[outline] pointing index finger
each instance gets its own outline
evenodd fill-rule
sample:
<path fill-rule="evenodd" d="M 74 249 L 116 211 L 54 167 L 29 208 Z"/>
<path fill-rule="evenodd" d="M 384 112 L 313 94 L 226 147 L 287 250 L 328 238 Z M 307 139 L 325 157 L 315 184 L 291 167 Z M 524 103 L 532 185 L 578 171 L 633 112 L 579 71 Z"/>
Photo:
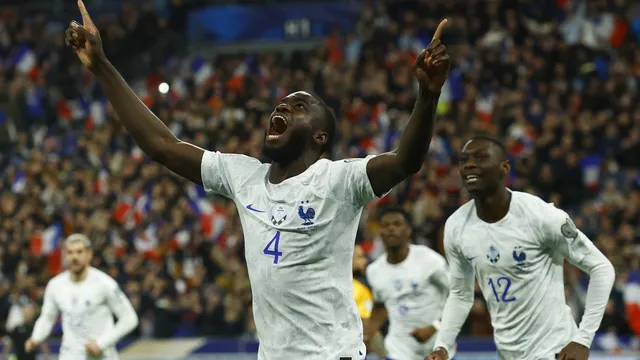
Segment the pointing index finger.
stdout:
<path fill-rule="evenodd" d="M 447 19 L 443 19 L 438 26 L 436 30 L 432 39 L 433 40 L 437 39 L 441 39 L 442 33 L 448 22 L 448 20 Z M 82 0 L 78 0 L 80 1 Z"/>
<path fill-rule="evenodd" d="M 84 27 L 85 26 L 93 26 L 93 23 L 91 18 L 87 10 L 83 1 L 82 0 L 78 0 L 77 3 L 80 12 L 82 17 Z"/>

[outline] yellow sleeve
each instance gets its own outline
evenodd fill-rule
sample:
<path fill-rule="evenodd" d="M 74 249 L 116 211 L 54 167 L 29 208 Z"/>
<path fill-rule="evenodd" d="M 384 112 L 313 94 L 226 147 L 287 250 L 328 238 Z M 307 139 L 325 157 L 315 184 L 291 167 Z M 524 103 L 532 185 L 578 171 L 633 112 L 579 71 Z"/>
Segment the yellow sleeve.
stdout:
<path fill-rule="evenodd" d="M 354 295 L 355 299 L 360 315 L 362 319 L 366 319 L 370 318 L 373 305 L 373 301 L 372 294 L 368 287 L 364 285 L 357 280 L 354 279 Z"/>

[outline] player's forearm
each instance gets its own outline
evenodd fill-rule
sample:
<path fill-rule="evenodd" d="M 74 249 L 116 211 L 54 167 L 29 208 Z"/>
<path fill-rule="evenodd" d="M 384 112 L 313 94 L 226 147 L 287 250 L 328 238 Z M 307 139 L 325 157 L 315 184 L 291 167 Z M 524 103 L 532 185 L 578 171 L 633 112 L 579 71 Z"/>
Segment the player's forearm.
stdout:
<path fill-rule="evenodd" d="M 33 333 L 32 331 L 31 339 L 37 343 L 43 342 L 50 334 L 52 330 L 56 320 L 56 315 L 53 316 L 43 313 L 37 320 L 34 326 Z"/>
<path fill-rule="evenodd" d="M 593 253 L 587 256 L 598 258 L 595 265 L 588 271 L 590 279 L 587 291 L 585 310 L 579 328 L 578 332 L 573 340 L 574 341 L 587 347 L 590 347 L 596 332 L 600 326 L 610 295 L 615 279 L 615 272 L 611 263 L 601 252 Z"/>
<path fill-rule="evenodd" d="M 440 94 L 421 87 L 418 93 L 415 105 L 408 124 L 404 130 L 400 140 L 396 155 L 402 169 L 408 174 L 412 174 L 419 171 L 427 155 L 431 139 L 433 135 L 438 101 Z"/>
<path fill-rule="evenodd" d="M 444 306 L 440 325 L 435 344 L 435 348 L 440 347 L 446 349 L 448 353 L 454 347 L 456 339 L 467 318 L 473 304 L 473 292 L 452 288 Z"/>
<path fill-rule="evenodd" d="M 154 115 L 140 99 L 136 95 L 111 63 L 106 59 L 102 59 L 92 70 L 107 96 L 117 114 L 120 121 L 131 135 L 140 148 L 150 157 L 155 158 L 160 155 L 164 143 L 169 142 L 177 142 L 177 139 L 160 119 Z"/>
<path fill-rule="evenodd" d="M 127 311 L 119 316 L 115 326 L 95 341 L 102 350 L 114 346 L 119 341 L 131 332 L 138 326 L 139 320 L 135 311 L 131 306 L 131 309 L 127 309 Z"/>

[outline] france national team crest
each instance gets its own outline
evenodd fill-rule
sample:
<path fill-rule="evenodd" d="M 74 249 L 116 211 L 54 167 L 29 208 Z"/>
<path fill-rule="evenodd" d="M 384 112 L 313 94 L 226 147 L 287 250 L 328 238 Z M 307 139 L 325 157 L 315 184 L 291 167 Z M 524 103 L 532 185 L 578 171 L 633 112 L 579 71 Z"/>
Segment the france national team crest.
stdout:
<path fill-rule="evenodd" d="M 491 245 L 488 250 L 487 257 L 489 259 L 490 263 L 494 264 L 498 262 L 500 258 L 500 254 L 498 249 L 495 246 Z"/>
<path fill-rule="evenodd" d="M 521 246 L 516 246 L 513 251 L 513 259 L 517 262 L 517 266 L 524 267 L 525 265 L 526 257 L 526 253 L 523 251 Z"/>
<path fill-rule="evenodd" d="M 309 200 L 305 200 L 307 201 L 302 201 L 300 206 L 298 208 L 298 214 L 300 218 L 304 221 L 302 224 L 304 226 L 309 226 L 314 224 L 312 220 L 315 218 L 315 209 L 309 206 Z"/>
<path fill-rule="evenodd" d="M 272 207 L 271 212 L 271 217 L 270 219 L 273 225 L 278 226 L 283 224 L 287 218 L 287 211 L 284 206 L 280 205 L 276 205 Z"/>

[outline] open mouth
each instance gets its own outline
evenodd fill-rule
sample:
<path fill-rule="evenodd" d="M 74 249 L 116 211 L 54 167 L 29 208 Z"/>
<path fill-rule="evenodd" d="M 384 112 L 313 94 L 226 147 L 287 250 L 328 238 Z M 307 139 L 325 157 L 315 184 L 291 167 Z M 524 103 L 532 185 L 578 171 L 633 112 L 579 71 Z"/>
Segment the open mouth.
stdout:
<path fill-rule="evenodd" d="M 268 135 L 268 139 L 277 139 L 286 132 L 288 125 L 287 119 L 281 115 L 274 115 L 271 119 L 271 123 L 269 129 Z"/>
<path fill-rule="evenodd" d="M 472 184 L 477 182 L 479 179 L 479 175 L 466 175 L 464 178 L 464 179 L 468 184 Z"/>

